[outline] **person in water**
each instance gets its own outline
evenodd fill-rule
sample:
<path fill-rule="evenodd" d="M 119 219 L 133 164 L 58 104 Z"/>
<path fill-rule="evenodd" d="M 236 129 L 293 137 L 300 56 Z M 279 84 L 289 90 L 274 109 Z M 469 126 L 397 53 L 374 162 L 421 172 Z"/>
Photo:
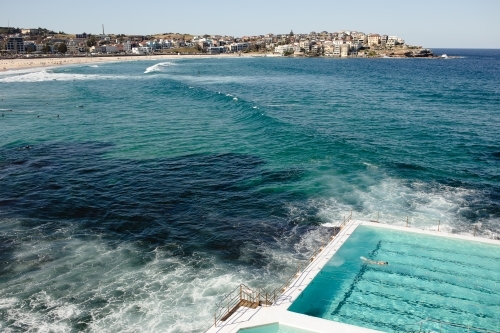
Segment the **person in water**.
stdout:
<path fill-rule="evenodd" d="M 369 264 L 384 265 L 388 265 L 389 263 L 385 261 L 376 261 L 368 259 L 364 257 L 360 257 L 360 258 L 364 263 Z"/>

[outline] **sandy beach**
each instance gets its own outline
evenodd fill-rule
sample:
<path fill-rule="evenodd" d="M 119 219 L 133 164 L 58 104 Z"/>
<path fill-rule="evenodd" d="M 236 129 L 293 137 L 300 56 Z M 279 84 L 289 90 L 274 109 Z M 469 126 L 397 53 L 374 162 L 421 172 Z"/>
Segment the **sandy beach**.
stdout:
<path fill-rule="evenodd" d="M 0 72 L 5 71 L 31 68 L 42 67 L 53 67 L 78 64 L 83 64 L 125 61 L 157 60 L 166 59 L 201 58 L 216 58 L 239 57 L 238 54 L 203 55 L 175 55 L 171 54 L 169 55 L 158 55 L 136 56 L 123 55 L 119 56 L 111 56 L 75 57 L 55 57 L 51 58 L 47 57 L 39 58 L 4 59 L 0 59 Z M 254 56 L 256 55 L 241 55 L 241 57 L 247 57 Z"/>

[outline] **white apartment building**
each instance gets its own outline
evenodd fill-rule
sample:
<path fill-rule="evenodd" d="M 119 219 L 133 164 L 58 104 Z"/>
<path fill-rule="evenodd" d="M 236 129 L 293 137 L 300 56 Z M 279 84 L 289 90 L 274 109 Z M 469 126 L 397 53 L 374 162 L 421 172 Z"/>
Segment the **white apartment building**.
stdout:
<path fill-rule="evenodd" d="M 286 52 L 290 52 L 294 51 L 292 45 L 280 45 L 276 47 L 275 48 L 274 53 L 280 54 L 282 55 Z"/>
<path fill-rule="evenodd" d="M 232 52 L 238 52 L 246 50 L 250 45 L 249 43 L 234 43 L 229 45 L 229 50 Z"/>
<path fill-rule="evenodd" d="M 67 44 L 67 53 L 74 54 L 79 53 L 80 51 L 80 47 L 79 49 L 78 43 L 73 40 L 70 40 Z"/>
<path fill-rule="evenodd" d="M 333 56 L 334 51 L 335 47 L 333 44 L 326 44 L 324 47 L 324 55 L 327 56 Z"/>
<path fill-rule="evenodd" d="M 140 47 L 136 47 L 132 48 L 132 53 L 135 54 L 147 54 L 152 52 L 151 48 L 146 46 L 138 46 Z"/>
<path fill-rule="evenodd" d="M 131 45 L 131 43 L 128 39 L 127 41 L 123 43 L 123 51 L 127 53 L 130 53 L 132 48 Z"/>
<path fill-rule="evenodd" d="M 306 40 L 301 40 L 299 43 L 300 48 L 302 48 L 306 51 L 304 52 L 309 52 L 310 48 L 310 41 Z"/>
<path fill-rule="evenodd" d="M 106 45 L 101 48 L 103 48 L 103 52 L 108 53 L 117 53 L 118 51 L 117 47 L 113 45 Z"/>
<path fill-rule="evenodd" d="M 334 47 L 333 52 L 333 56 L 337 56 L 340 57 L 341 55 L 341 45 L 339 44 L 334 44 L 333 47 Z"/>
<path fill-rule="evenodd" d="M 212 46 L 207 48 L 207 53 L 212 54 L 217 54 L 224 53 L 226 50 L 227 49 L 223 46 Z"/>
<path fill-rule="evenodd" d="M 386 47 L 390 48 L 394 47 L 397 44 L 398 40 L 397 36 L 388 36 L 387 42 L 386 43 Z"/>
<path fill-rule="evenodd" d="M 347 57 L 349 54 L 350 49 L 350 45 L 348 44 L 343 44 L 345 45 L 341 45 L 340 56 L 343 57 Z"/>

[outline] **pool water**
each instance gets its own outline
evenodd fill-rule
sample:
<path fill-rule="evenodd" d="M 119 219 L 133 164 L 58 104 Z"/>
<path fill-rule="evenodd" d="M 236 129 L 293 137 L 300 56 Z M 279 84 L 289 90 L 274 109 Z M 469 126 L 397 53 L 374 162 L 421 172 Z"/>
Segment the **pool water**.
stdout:
<path fill-rule="evenodd" d="M 279 323 L 274 323 L 272 324 L 258 326 L 250 328 L 242 329 L 239 330 L 238 333 L 314 333 L 311 331 L 304 330 L 284 325 L 280 325 Z"/>
<path fill-rule="evenodd" d="M 353 233 L 290 307 L 288 310 L 312 316 L 388 332 L 403 331 L 467 332 L 468 326 L 490 331 L 500 331 L 500 245 L 490 244 L 361 225 Z M 360 257 L 375 261 L 387 261 L 389 265 L 366 264 Z M 464 326 L 460 327 L 436 321 L 451 323 Z M 472 328 L 470 332 L 481 331 Z"/>

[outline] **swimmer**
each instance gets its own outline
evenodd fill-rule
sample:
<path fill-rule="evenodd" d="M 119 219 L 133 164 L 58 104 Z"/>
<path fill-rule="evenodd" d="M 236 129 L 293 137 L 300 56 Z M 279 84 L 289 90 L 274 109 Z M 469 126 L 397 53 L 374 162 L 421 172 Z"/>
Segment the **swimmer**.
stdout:
<path fill-rule="evenodd" d="M 388 265 L 389 263 L 385 261 L 375 261 L 368 259 L 364 257 L 360 257 L 360 258 L 364 263 L 369 264 L 384 265 Z"/>

